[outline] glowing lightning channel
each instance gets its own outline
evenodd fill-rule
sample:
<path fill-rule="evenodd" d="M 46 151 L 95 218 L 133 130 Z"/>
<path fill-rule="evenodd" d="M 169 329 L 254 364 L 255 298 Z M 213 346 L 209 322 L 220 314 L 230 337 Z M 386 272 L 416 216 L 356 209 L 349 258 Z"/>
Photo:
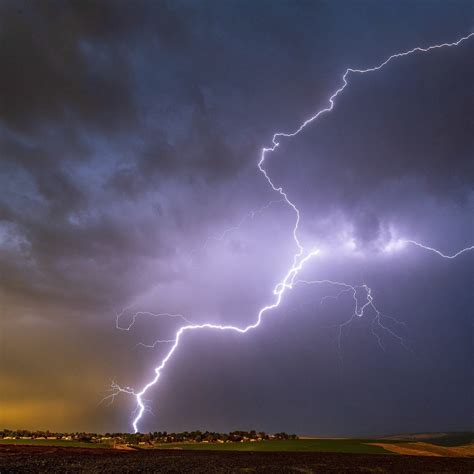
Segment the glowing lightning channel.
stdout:
<path fill-rule="evenodd" d="M 447 259 L 454 259 L 462 254 L 466 252 L 473 251 L 474 249 L 474 245 L 464 248 L 461 250 L 451 255 L 447 255 L 436 249 L 425 245 L 416 241 L 412 240 L 404 240 L 401 242 L 411 244 L 432 252 L 435 253 L 441 257 Z"/>
<path fill-rule="evenodd" d="M 243 328 L 227 325 L 217 325 L 209 323 L 196 325 L 192 324 L 181 327 L 177 332 L 173 345 L 159 366 L 155 368 L 155 376 L 138 393 L 128 387 L 123 388 L 114 383 L 112 387 L 113 393 L 107 397 L 113 399 L 121 392 L 135 396 L 137 404 L 137 413 L 132 423 L 134 430 L 138 432 L 138 424 L 146 409 L 143 397 L 148 390 L 157 383 L 163 370 L 177 348 L 183 334 L 191 330 L 208 329 L 245 333 L 259 326 L 263 315 L 270 310 L 277 308 L 280 304 L 286 290 L 293 287 L 297 275 L 307 261 L 318 254 L 318 250 L 312 250 L 306 255 L 297 234 L 300 220 L 300 211 L 290 199 L 282 187 L 274 184 L 264 167 L 267 153 L 275 151 L 280 144 L 279 139 L 294 137 L 310 124 L 323 115 L 332 111 L 335 105 L 335 100 L 344 90 L 348 84 L 348 77 L 351 73 L 363 74 L 378 71 L 395 59 L 407 56 L 418 52 L 422 53 L 441 48 L 458 46 L 463 42 L 472 37 L 474 32 L 452 43 L 436 44 L 425 48 L 417 47 L 407 51 L 394 54 L 378 65 L 367 69 L 359 69 L 347 68 L 342 77 L 342 85 L 328 98 L 329 106 L 320 110 L 301 124 L 293 133 L 274 133 L 272 140 L 272 146 L 262 150 L 258 164 L 258 168 L 274 191 L 280 194 L 287 204 L 295 213 L 295 222 L 292 233 L 297 250 L 293 258 L 293 263 L 281 282 L 276 285 L 273 291 L 275 297 L 274 302 L 262 308 L 258 313 L 256 322 Z M 361 308 L 354 313 L 353 318 L 370 305 L 376 313 L 376 317 L 379 322 L 381 313 L 374 306 L 370 288 L 364 285 L 367 295 L 367 301 Z M 417 244 L 415 244 L 433 251 L 446 258 L 453 258 L 459 254 L 452 256 L 446 256 L 439 251 Z"/>

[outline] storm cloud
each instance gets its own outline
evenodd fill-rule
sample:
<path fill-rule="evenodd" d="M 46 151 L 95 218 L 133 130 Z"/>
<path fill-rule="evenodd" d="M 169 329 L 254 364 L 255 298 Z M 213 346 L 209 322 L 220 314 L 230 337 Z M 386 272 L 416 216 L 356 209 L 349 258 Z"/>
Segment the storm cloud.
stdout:
<path fill-rule="evenodd" d="M 245 324 L 253 320 L 288 267 L 294 251 L 292 211 L 280 201 L 250 215 L 278 198 L 256 167 L 263 146 L 268 146 L 275 131 L 294 131 L 301 122 L 326 105 L 347 67 L 371 67 L 395 52 L 457 39 L 473 30 L 473 2 L 250 2 L 3 1 L 0 6 L 0 257 L 2 406 L 1 423 L 11 428 L 128 430 L 132 400 L 120 399 L 114 407 L 97 406 L 112 378 L 128 385 L 141 385 L 164 349 L 145 350 L 136 344 L 171 337 L 179 321 L 144 315 L 130 332 L 115 329 L 117 312 L 125 326 L 135 311 L 184 313 L 190 320 Z M 382 70 L 369 75 L 352 74 L 334 110 L 295 138 L 284 138 L 265 166 L 275 183 L 284 187 L 301 211 L 301 239 L 306 247 L 319 246 L 323 252 L 304 276 L 370 284 L 380 309 L 407 324 L 396 328 L 407 340 L 408 352 L 390 334 L 381 334 L 387 351 L 380 350 L 368 320 L 354 321 L 338 345 L 336 328 L 351 315 L 351 298 L 319 302 L 332 289 L 296 287 L 260 331 L 246 338 L 207 333 L 185 338 L 186 343 L 167 370 L 151 404 L 158 417 L 150 417 L 143 429 L 260 429 L 343 435 L 468 428 L 472 374 L 470 341 L 472 254 L 448 263 L 412 247 L 390 255 L 383 250 L 398 239 L 416 239 L 450 252 L 471 244 L 474 238 L 472 222 L 474 169 L 473 68 L 474 39 L 460 46 L 395 60 Z"/>

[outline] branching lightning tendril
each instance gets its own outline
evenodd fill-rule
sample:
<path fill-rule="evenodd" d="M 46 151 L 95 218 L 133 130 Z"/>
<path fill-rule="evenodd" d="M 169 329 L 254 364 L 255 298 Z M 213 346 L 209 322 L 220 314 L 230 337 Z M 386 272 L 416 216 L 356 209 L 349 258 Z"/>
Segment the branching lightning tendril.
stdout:
<path fill-rule="evenodd" d="M 123 331 L 129 331 L 133 327 L 135 323 L 137 318 L 141 316 L 150 316 L 156 318 L 161 318 L 165 317 L 172 318 L 177 318 L 182 319 L 185 323 L 193 324 L 181 314 L 175 314 L 164 312 L 166 313 L 155 313 L 148 311 L 140 311 L 134 313 L 128 326 L 122 326 L 118 323 L 121 320 L 128 308 L 126 308 L 116 315 L 116 328 Z"/>
<path fill-rule="evenodd" d="M 227 235 L 240 229 L 244 223 L 250 219 L 254 219 L 256 215 L 261 214 L 275 204 L 281 203 L 285 203 L 287 201 L 284 199 L 279 199 L 270 201 L 264 205 L 257 209 L 252 210 L 245 214 L 237 224 L 231 227 L 226 229 L 221 233 L 207 238 L 202 247 L 202 249 L 205 249 L 211 240 L 220 241 L 224 240 Z"/>
<path fill-rule="evenodd" d="M 300 211 L 290 199 L 281 186 L 277 186 L 271 179 L 264 166 L 267 155 L 275 151 L 280 144 L 280 139 L 294 137 L 310 124 L 316 121 L 319 117 L 332 111 L 335 106 L 335 100 L 344 91 L 348 84 L 348 79 L 351 74 L 363 74 L 378 71 L 392 61 L 416 53 L 424 53 L 437 49 L 454 47 L 474 36 L 474 32 L 450 43 L 435 44 L 425 48 L 417 47 L 407 51 L 391 55 L 379 65 L 365 69 L 359 69 L 347 68 L 342 77 L 342 83 L 328 99 L 329 105 L 325 108 L 321 109 L 305 121 L 294 131 L 290 133 L 277 132 L 273 135 L 271 147 L 263 148 L 257 166 L 269 185 L 295 213 L 295 223 L 292 231 L 293 239 L 297 249 L 289 269 L 281 281 L 277 283 L 273 291 L 273 302 L 261 308 L 254 323 L 242 328 L 229 325 L 218 325 L 209 323 L 199 324 L 189 323 L 179 328 L 174 338 L 163 342 L 169 342 L 173 344 L 159 365 L 154 371 L 155 376 L 138 391 L 128 387 L 121 387 L 113 382 L 111 388 L 112 393 L 104 398 L 113 401 L 119 393 L 124 393 L 134 396 L 137 404 L 132 424 L 134 431 L 138 432 L 138 424 L 147 409 L 146 401 L 143 397 L 150 388 L 156 385 L 166 365 L 178 347 L 183 335 L 187 332 L 195 330 L 210 330 L 231 331 L 243 334 L 258 327 L 262 320 L 263 315 L 279 306 L 286 291 L 293 288 L 295 284 L 328 284 L 341 287 L 343 292 L 351 292 L 355 301 L 354 311 L 351 318 L 340 326 L 340 331 L 356 317 L 360 317 L 370 308 L 375 315 L 373 321 L 396 338 L 403 344 L 403 340 L 387 326 L 383 325 L 383 318 L 390 318 L 379 311 L 374 303 L 371 288 L 364 284 L 359 287 L 355 287 L 346 283 L 336 282 L 329 280 L 312 281 L 296 280 L 298 274 L 309 260 L 318 255 L 318 249 L 313 249 L 306 253 L 298 237 L 298 231 L 300 220 Z M 447 255 L 435 249 L 412 240 L 404 241 L 437 254 L 442 258 L 453 259 L 465 252 L 474 250 L 474 246 L 468 247 L 452 255 Z M 181 315 L 175 315 L 167 313 L 157 314 L 143 312 L 134 314 L 131 325 L 124 328 L 119 326 L 120 315 L 117 315 L 117 325 L 119 329 L 129 330 L 135 321 L 136 317 L 141 314 L 147 314 L 155 316 L 179 317 L 186 319 Z M 356 296 L 357 288 L 364 290 L 367 298 L 361 306 Z M 381 346 L 383 348 L 380 337 L 377 333 L 373 331 Z M 245 216 L 239 225 L 249 216 Z M 226 231 L 220 238 L 225 238 Z"/>
<path fill-rule="evenodd" d="M 434 248 L 425 245 L 416 241 L 412 240 L 406 240 L 402 241 L 416 246 L 425 250 L 431 251 L 432 252 L 438 255 L 443 258 L 448 259 L 453 259 L 468 251 L 474 250 L 474 245 L 464 248 L 461 250 L 451 255 L 445 254 L 442 252 Z"/>

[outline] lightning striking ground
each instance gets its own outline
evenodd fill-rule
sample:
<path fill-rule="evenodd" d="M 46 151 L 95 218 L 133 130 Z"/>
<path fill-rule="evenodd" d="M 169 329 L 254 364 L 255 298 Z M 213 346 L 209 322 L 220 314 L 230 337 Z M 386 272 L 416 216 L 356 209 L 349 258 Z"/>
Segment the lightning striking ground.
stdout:
<path fill-rule="evenodd" d="M 183 335 L 187 332 L 198 330 L 210 330 L 231 331 L 243 334 L 258 327 L 264 314 L 279 306 L 286 290 L 293 288 L 297 276 L 307 262 L 318 254 L 318 249 L 312 249 L 307 254 L 298 237 L 298 230 L 301 216 L 298 208 L 290 199 L 282 186 L 275 185 L 264 166 L 267 155 L 275 151 L 280 144 L 280 138 L 291 138 L 297 135 L 310 124 L 314 122 L 323 115 L 332 111 L 335 106 L 335 99 L 348 87 L 348 77 L 352 74 L 363 74 L 378 71 L 392 61 L 416 53 L 425 53 L 437 49 L 455 47 L 474 36 L 474 32 L 453 42 L 432 45 L 425 48 L 417 47 L 410 50 L 392 55 L 378 65 L 365 69 L 359 69 L 347 68 L 342 77 L 342 83 L 328 99 L 329 105 L 325 108 L 321 109 L 301 124 L 295 131 L 288 133 L 278 132 L 273 135 L 272 146 L 262 149 L 257 166 L 274 192 L 278 193 L 285 202 L 295 212 L 295 222 L 292 232 L 294 242 L 296 246 L 296 252 L 293 257 L 291 266 L 281 281 L 273 289 L 273 302 L 265 306 L 259 311 L 255 322 L 243 328 L 229 325 L 217 325 L 209 323 L 199 324 L 188 324 L 179 328 L 174 339 L 173 345 L 159 365 L 154 371 L 155 375 L 141 390 L 137 391 L 129 387 L 121 387 L 114 383 L 112 385 L 112 394 L 105 397 L 113 400 L 120 393 L 124 393 L 134 396 L 137 404 L 134 418 L 132 423 L 134 431 L 138 432 L 138 425 L 146 409 L 144 396 L 149 389 L 156 385 L 166 365 L 178 347 Z M 353 292 L 355 303 L 355 311 L 348 323 L 356 316 L 361 317 L 369 306 L 375 313 L 375 319 L 379 325 L 383 316 L 375 306 L 372 295 L 372 290 L 366 285 L 361 285 L 366 292 L 366 302 L 360 307 L 356 295 L 356 288 L 348 284 L 324 280 L 324 282 L 338 286 L 342 286 L 345 290 Z M 437 250 L 414 241 L 406 241 L 435 253 L 444 258 L 452 259 L 469 250 L 473 250 L 474 246 L 464 249 L 453 255 L 446 255 Z M 126 328 L 119 328 L 128 330 L 132 326 L 136 316 L 134 316 L 132 324 Z M 390 331 L 388 327 L 383 326 L 386 330 Z M 392 332 L 394 336 L 400 338 L 396 334 Z M 171 316 L 169 313 L 163 315 Z"/>

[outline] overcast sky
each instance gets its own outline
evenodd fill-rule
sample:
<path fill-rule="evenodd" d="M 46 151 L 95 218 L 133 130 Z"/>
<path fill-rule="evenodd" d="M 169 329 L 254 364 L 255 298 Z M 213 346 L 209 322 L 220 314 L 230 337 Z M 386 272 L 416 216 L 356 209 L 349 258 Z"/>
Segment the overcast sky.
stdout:
<path fill-rule="evenodd" d="M 473 1 L 134 1 L 0 1 L 0 266 L 0 427 L 111 431 L 129 431 L 134 398 L 119 396 L 113 405 L 100 404 L 112 380 L 124 386 L 143 387 L 170 346 L 165 343 L 150 350 L 136 344 L 171 339 L 183 320 L 142 314 L 128 332 L 116 329 L 116 313 L 123 328 L 129 326 L 136 311 L 180 313 L 193 322 L 231 323 L 244 326 L 254 321 L 260 308 L 272 302 L 272 289 L 290 267 L 296 246 L 292 238 L 293 210 L 278 199 L 256 167 L 262 146 L 270 146 L 273 132 L 291 131 L 328 102 L 347 67 L 366 68 L 380 63 L 393 53 L 459 39 L 474 30 Z M 267 160 L 266 168 L 276 185 L 282 186 L 301 211 L 300 236 L 305 248 L 320 247 L 321 255 L 309 262 L 299 277 L 308 280 L 328 279 L 369 286 L 389 332 L 375 324 L 373 310 L 339 329 L 354 313 L 352 294 L 339 294 L 339 287 L 296 285 L 256 331 L 243 335 L 206 331 L 186 335 L 155 388 L 145 395 L 152 413 L 145 414 L 140 430 L 249 429 L 328 435 L 375 435 L 415 431 L 467 430 L 472 428 L 472 292 L 474 251 L 450 261 L 411 245 L 398 245 L 402 239 L 413 239 L 451 254 L 473 243 L 474 121 L 474 41 L 473 37 L 459 46 L 405 57 L 372 74 L 353 76 L 333 111 L 278 148 Z"/>

